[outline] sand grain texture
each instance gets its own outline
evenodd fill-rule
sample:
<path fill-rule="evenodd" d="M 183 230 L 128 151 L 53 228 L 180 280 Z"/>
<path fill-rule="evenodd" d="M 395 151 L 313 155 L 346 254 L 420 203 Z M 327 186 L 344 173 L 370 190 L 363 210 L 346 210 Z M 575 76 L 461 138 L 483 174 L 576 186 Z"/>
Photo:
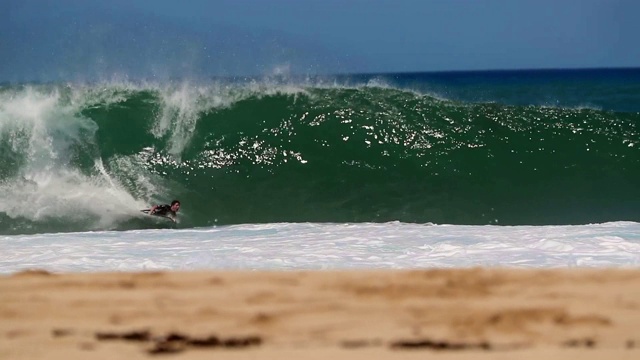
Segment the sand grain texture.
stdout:
<path fill-rule="evenodd" d="M 217 357 L 232 359 L 264 358 L 349 359 L 423 358 L 427 355 L 455 359 L 526 359 L 579 357 L 583 359 L 636 359 L 640 358 L 640 270 L 587 269 L 559 270 L 453 269 L 447 270 L 383 271 L 214 272 L 179 272 L 52 274 L 42 271 L 31 271 L 0 277 L 0 359 L 77 359 L 150 358 L 165 356 L 193 359 Z"/>

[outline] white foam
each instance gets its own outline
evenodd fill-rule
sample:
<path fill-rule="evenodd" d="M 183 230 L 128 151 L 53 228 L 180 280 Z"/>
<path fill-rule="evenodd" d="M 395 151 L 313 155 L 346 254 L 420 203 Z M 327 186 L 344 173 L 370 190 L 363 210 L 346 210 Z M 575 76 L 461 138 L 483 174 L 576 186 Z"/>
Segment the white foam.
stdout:
<path fill-rule="evenodd" d="M 254 224 L 183 230 L 141 230 L 122 232 L 95 232 L 9 236 L 0 236 L 0 273 L 8 273 L 29 268 L 36 268 L 60 272 L 165 269 L 185 270 L 204 269 L 273 269 L 416 268 L 492 266 L 525 267 L 571 267 L 640 266 L 640 224 L 631 222 L 610 223 L 576 226 L 475 226 L 429 225 L 398 223 L 372 224 L 321 224 L 313 223 L 291 224 Z"/>
<path fill-rule="evenodd" d="M 11 177 L 4 175 L 0 184 L 0 212 L 12 218 L 23 218 L 34 221 L 53 218 L 63 221 L 89 221 L 93 223 L 89 228 L 108 228 L 116 222 L 131 218 L 132 211 L 144 205 L 126 192 L 117 181 L 109 176 L 102 165 L 102 160 L 97 156 L 93 159 L 95 171 L 89 174 L 82 172 L 72 165 L 72 158 L 76 152 L 73 148 L 79 146 L 90 155 L 91 149 L 85 149 L 93 144 L 97 125 L 91 120 L 78 115 L 79 104 L 65 87 L 29 86 L 16 91 L 3 93 L 0 97 L 0 135 L 9 140 L 9 145 L 19 159 L 20 168 Z M 109 96 L 114 101 L 118 100 L 113 96 Z"/>
<path fill-rule="evenodd" d="M 267 79 L 241 84 L 214 82 L 203 85 L 194 85 L 186 82 L 157 84 L 149 83 L 133 83 L 121 78 L 107 82 L 94 84 L 32 85 L 10 89 L 0 93 L 0 137 L 6 141 L 19 168 L 13 169 L 14 173 L 0 175 L 0 212 L 12 218 L 19 217 L 33 221 L 53 218 L 62 222 L 75 221 L 90 222 L 87 228 L 106 229 L 121 220 L 130 218 L 133 212 L 151 202 L 163 189 L 141 161 L 159 151 L 168 154 L 168 161 L 179 163 L 183 151 L 188 146 L 198 121 L 201 121 L 203 113 L 228 106 L 252 96 L 265 96 L 278 93 L 293 94 L 304 92 L 302 88 Z M 143 149 L 139 155 L 117 156 L 105 160 L 110 170 L 118 168 L 117 178 L 106 170 L 96 144 L 97 123 L 82 115 L 82 111 L 96 107 L 107 107 L 124 102 L 138 91 L 150 91 L 158 96 L 160 110 L 156 116 L 151 135 L 168 138 L 168 149 Z M 78 168 L 74 163 L 79 153 L 94 164 L 94 169 Z"/>

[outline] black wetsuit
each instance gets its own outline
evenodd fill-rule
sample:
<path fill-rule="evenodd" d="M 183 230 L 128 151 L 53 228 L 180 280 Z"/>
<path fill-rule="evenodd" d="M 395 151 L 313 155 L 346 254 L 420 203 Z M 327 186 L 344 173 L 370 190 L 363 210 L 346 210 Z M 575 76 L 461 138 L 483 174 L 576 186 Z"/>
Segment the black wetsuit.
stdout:
<path fill-rule="evenodd" d="M 168 216 L 172 218 L 176 218 L 176 214 L 175 212 L 171 210 L 171 205 L 165 205 L 167 204 L 163 205 L 160 205 L 156 207 L 152 214 L 153 215 Z"/>

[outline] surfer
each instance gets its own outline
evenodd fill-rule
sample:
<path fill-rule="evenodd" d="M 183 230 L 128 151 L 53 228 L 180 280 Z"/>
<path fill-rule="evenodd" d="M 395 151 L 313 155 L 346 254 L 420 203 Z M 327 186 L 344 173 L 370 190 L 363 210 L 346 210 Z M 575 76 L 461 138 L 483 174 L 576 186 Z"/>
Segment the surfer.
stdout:
<path fill-rule="evenodd" d="M 176 214 L 180 208 L 180 200 L 173 200 L 169 206 L 169 204 L 159 205 L 154 205 L 148 210 L 148 214 L 152 215 L 165 216 L 172 218 L 176 218 Z"/>

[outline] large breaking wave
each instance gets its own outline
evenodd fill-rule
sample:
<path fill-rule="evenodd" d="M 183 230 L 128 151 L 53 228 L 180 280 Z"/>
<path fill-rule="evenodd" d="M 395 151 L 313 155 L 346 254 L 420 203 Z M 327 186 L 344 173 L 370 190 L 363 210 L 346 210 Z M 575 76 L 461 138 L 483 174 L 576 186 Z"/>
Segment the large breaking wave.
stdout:
<path fill-rule="evenodd" d="M 137 210 L 176 198 L 182 201 L 180 228 L 222 224 L 274 222 L 376 222 L 391 221 L 466 224 L 574 224 L 640 219 L 640 114 L 582 107 L 558 107 L 453 101 L 378 83 L 346 86 L 299 82 L 248 81 L 240 83 L 217 81 L 206 85 L 106 83 L 87 85 L 50 84 L 40 85 L 15 85 L 0 87 L 0 234 L 109 229 L 126 229 L 170 226 L 146 217 Z"/>

